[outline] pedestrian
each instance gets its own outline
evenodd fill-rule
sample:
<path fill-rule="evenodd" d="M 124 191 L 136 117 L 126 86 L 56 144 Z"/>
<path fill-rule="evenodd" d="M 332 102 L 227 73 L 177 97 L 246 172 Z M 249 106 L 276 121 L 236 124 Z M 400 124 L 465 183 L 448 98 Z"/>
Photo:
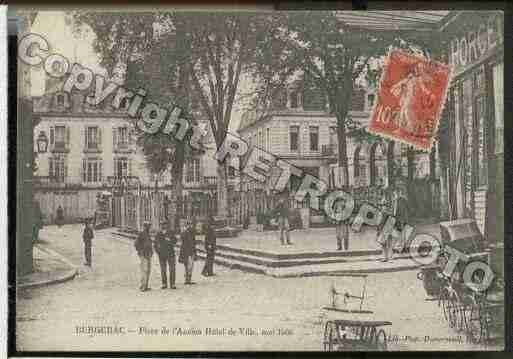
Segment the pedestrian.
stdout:
<path fill-rule="evenodd" d="M 85 261 L 84 265 L 91 267 L 92 265 L 92 239 L 94 238 L 94 234 L 93 229 L 91 225 L 92 219 L 86 219 L 82 237 L 83 237 L 84 249 Z"/>
<path fill-rule="evenodd" d="M 349 250 L 349 228 L 350 224 L 351 212 L 346 218 L 338 220 L 339 219 L 332 219 L 332 223 L 335 223 L 337 246 L 337 251 L 345 250 Z M 337 213 L 337 217 L 342 215 L 345 207 L 345 202 L 342 200 L 338 200 L 335 204 L 335 213 Z M 347 186 L 345 186 L 341 189 L 345 192 L 353 195 L 352 190 Z"/>
<path fill-rule="evenodd" d="M 59 228 L 64 224 L 64 213 L 63 209 L 61 205 L 59 205 L 56 212 L 56 223 Z"/>
<path fill-rule="evenodd" d="M 39 233 L 43 226 L 43 217 L 41 209 L 38 201 L 34 201 L 34 205 L 33 210 L 34 210 L 33 221 L 34 221 L 33 226 L 33 234 L 32 232 L 33 237 L 33 241 L 38 241 L 39 239 Z"/>
<path fill-rule="evenodd" d="M 204 267 L 202 273 L 203 276 L 214 276 L 213 268 L 214 264 L 216 247 L 216 237 L 215 230 L 213 227 L 213 218 L 210 214 L 208 217 L 205 236 L 205 244 L 206 258 Z"/>
<path fill-rule="evenodd" d="M 392 234 L 384 231 L 385 224 L 388 220 L 388 216 L 377 226 L 376 239 L 377 243 L 381 245 L 383 258 L 380 260 L 383 262 L 387 262 L 393 258 L 393 241 Z"/>
<path fill-rule="evenodd" d="M 282 245 L 289 244 L 287 245 L 292 245 L 292 242 L 290 240 L 290 231 L 289 216 L 290 212 L 288 207 L 285 202 L 284 198 L 280 198 L 279 202 L 275 211 L 276 211 L 278 218 L 278 223 L 280 234 L 280 241 Z M 286 236 L 286 244 L 284 238 Z"/>
<path fill-rule="evenodd" d="M 189 285 L 196 284 L 192 280 L 192 275 L 194 266 L 194 262 L 196 258 L 196 247 L 195 243 L 196 227 L 196 221 L 193 216 L 193 220 L 189 224 L 187 228 L 184 232 L 182 236 L 182 241 L 179 258 L 179 262 L 183 264 L 185 269 L 185 284 Z"/>
<path fill-rule="evenodd" d="M 405 237 L 407 234 L 403 229 L 406 224 L 409 223 L 409 209 L 408 200 L 406 196 L 406 189 L 403 187 L 396 187 L 394 192 L 393 211 L 394 216 L 396 220 L 396 228 L 400 231 L 402 236 L 400 240 L 401 240 L 401 249 L 402 247 L 404 252 L 408 246 L 406 244 L 407 238 Z"/>
<path fill-rule="evenodd" d="M 176 232 L 169 227 L 169 223 L 166 221 L 161 222 L 161 227 L 155 237 L 154 247 L 157 254 L 158 254 L 160 267 L 161 271 L 162 289 L 168 289 L 168 279 L 167 272 L 169 269 L 169 289 L 176 289 L 175 283 L 176 273 L 176 269 L 175 246 L 177 242 L 177 237 Z"/>
<path fill-rule="evenodd" d="M 140 259 L 140 269 L 141 273 L 140 290 L 144 292 L 150 290 L 149 286 L 148 286 L 151 269 L 151 259 L 153 254 L 152 243 L 150 235 L 150 222 L 144 222 L 143 227 L 143 231 L 139 235 L 135 242 L 135 248 Z"/>

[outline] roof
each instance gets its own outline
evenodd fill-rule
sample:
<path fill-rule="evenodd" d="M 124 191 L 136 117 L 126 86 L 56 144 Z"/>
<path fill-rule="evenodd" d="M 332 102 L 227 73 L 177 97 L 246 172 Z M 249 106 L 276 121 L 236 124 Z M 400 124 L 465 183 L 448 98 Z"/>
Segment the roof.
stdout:
<path fill-rule="evenodd" d="M 337 12 L 337 17 L 349 26 L 378 31 L 430 31 L 437 30 L 442 23 L 450 16 L 451 11 L 403 11 L 341 11 Z"/>

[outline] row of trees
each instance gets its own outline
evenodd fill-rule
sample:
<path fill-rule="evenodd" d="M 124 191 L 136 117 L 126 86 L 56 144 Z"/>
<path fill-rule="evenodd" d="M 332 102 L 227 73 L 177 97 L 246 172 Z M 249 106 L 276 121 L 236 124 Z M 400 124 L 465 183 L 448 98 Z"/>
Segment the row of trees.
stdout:
<path fill-rule="evenodd" d="M 359 81 L 377 82 L 379 69 L 374 60 L 379 60 L 390 46 L 409 47 L 412 43 L 407 34 L 399 32 L 380 32 L 347 27 L 333 11 L 264 13 L 149 12 L 145 13 L 79 12 L 74 14 L 78 30 L 85 23 L 96 33 L 95 49 L 101 56 L 103 65 L 113 77 L 123 77 L 126 85 L 132 88 L 143 87 L 149 91 L 148 98 L 162 105 L 178 105 L 192 118 L 207 119 L 217 147 L 221 145 L 230 126 L 234 104 L 247 98 L 257 114 L 263 115 L 271 105 L 273 97 L 287 82 L 301 74 L 307 75 L 328 99 L 330 111 L 337 118 L 338 160 L 346 185 L 348 180 L 347 131 L 352 121 L 348 116 L 353 90 Z M 147 158 L 149 170 L 156 175 L 172 166 L 174 196 L 181 196 L 181 182 L 184 160 L 193 153 L 186 141 L 178 142 L 172 136 L 140 134 L 139 141 Z M 225 163 L 218 163 L 218 216 L 227 215 L 227 168 Z M 242 78 L 251 80 L 251 91 L 244 91 L 240 86 Z"/>

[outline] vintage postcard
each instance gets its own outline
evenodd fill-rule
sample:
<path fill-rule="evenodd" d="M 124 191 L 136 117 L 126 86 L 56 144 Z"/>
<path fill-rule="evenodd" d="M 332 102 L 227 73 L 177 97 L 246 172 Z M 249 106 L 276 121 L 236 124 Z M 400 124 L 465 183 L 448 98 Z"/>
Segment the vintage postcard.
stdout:
<path fill-rule="evenodd" d="M 374 351 L 467 351 L 502 350 L 506 347 L 504 315 L 504 97 L 504 13 L 500 11 L 189 11 L 168 9 L 108 10 L 45 10 L 9 8 L 11 21 L 17 21 L 18 35 L 9 40 L 18 53 L 10 75 L 17 74 L 17 134 L 16 241 L 16 278 L 14 350 L 18 353 L 44 351 L 65 352 Z"/>

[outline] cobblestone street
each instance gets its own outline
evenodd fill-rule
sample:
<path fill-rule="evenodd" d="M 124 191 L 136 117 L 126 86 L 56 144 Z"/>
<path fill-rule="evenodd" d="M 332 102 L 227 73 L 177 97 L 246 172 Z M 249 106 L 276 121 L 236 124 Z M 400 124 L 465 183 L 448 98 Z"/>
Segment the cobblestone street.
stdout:
<path fill-rule="evenodd" d="M 41 231 L 41 237 L 52 249 L 66 257 L 79 268 L 79 275 L 73 280 L 63 283 L 19 291 L 17 306 L 17 350 L 38 351 L 42 350 L 121 351 L 201 351 L 218 350 L 255 351 L 272 348 L 276 350 L 321 350 L 323 317 L 321 307 L 328 305 L 330 300 L 329 291 L 332 286 L 360 295 L 363 285 L 359 278 L 341 277 L 277 278 L 216 267 L 217 276 L 206 278 L 200 275 L 203 261 L 196 262 L 193 278 L 197 285 L 183 286 L 184 273 L 182 265 L 177 263 L 177 290 L 161 290 L 158 260 L 154 256 L 151 280 L 152 291 L 143 293 L 138 290 L 139 264 L 132 242 L 128 239 L 112 238 L 104 231 L 97 231 L 93 244 L 93 267 L 83 266 L 81 225 L 70 225 L 60 228 L 49 226 Z M 374 311 L 377 319 L 390 321 L 394 324 L 386 329 L 388 335 L 397 336 L 399 341 L 390 343 L 389 350 L 469 350 L 486 348 L 467 343 L 464 334 L 451 329 L 443 319 L 436 301 L 426 301 L 424 290 L 415 270 L 369 275 L 367 283 L 368 298 L 364 306 Z M 98 326 L 124 327 L 124 333 L 92 336 L 77 332 L 77 327 Z M 212 330 L 208 336 L 206 328 L 218 329 L 219 336 Z M 252 328 L 243 335 L 238 328 Z M 425 340 L 426 335 L 431 338 L 431 342 Z M 163 333 L 163 326 L 170 330 Z"/>

